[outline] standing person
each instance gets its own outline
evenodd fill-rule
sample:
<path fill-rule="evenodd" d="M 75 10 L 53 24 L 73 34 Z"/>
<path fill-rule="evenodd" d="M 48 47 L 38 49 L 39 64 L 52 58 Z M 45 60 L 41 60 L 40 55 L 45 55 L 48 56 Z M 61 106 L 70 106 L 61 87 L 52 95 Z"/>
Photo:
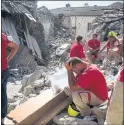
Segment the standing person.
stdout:
<path fill-rule="evenodd" d="M 91 62 L 95 60 L 98 56 L 98 52 L 100 51 L 100 42 L 97 38 L 98 34 L 97 36 L 97 33 L 94 33 L 91 40 L 88 41 L 88 45 L 89 51 L 87 52 L 87 56 L 88 58 Z"/>
<path fill-rule="evenodd" d="M 70 57 L 77 57 L 81 59 L 86 59 L 84 52 L 84 47 L 82 43 L 82 36 L 79 36 L 75 39 L 77 40 L 73 42 L 75 43 L 73 43 L 70 51 Z"/>
<path fill-rule="evenodd" d="M 2 63 L 1 63 L 2 65 L 1 70 L 2 68 L 1 77 L 1 111 L 2 123 L 2 125 L 5 117 L 6 117 L 7 113 L 7 95 L 6 90 L 7 80 L 9 76 L 8 63 L 14 56 L 16 53 L 19 47 L 14 41 L 13 43 L 13 38 L 10 36 L 8 36 L 4 33 L 2 33 L 1 40 L 2 44 L 1 42 L 2 55 L 0 56 L 2 56 L 1 60 L 2 58 Z M 9 53 L 8 57 L 6 57 L 7 53 L 6 51 L 7 49 L 8 46 L 11 50 L 10 55 Z"/>
<path fill-rule="evenodd" d="M 119 43 L 119 40 L 117 36 L 116 32 L 112 31 L 108 33 L 108 40 L 104 47 L 99 51 L 102 52 L 106 47 L 107 49 L 107 57 L 109 61 L 115 60 L 114 61 L 117 63 L 115 64 L 120 64 L 118 63 L 122 61 L 121 60 L 119 53 L 119 49 L 118 51 L 117 47 Z"/>
<path fill-rule="evenodd" d="M 124 83 L 124 64 L 122 64 L 122 66 L 117 76 L 116 82 L 115 83 L 113 92 L 110 100 L 110 104 L 109 104 L 107 113 L 106 117 L 106 121 L 105 124 L 110 125 L 122 125 L 124 124 L 123 109 L 123 100 L 124 94 L 123 96 L 124 89 L 123 91 Z M 117 47 L 119 47 L 119 51 L 122 57 L 124 58 L 124 41 L 122 41 L 122 43 Z"/>
<path fill-rule="evenodd" d="M 76 106 L 76 107 L 80 112 L 82 116 L 87 116 L 91 115 L 91 110 L 89 106 L 89 105 L 96 106 L 101 104 L 108 99 L 108 90 L 107 86 L 106 81 L 103 74 L 97 66 L 93 64 L 89 64 L 89 63 L 80 59 L 76 57 L 72 57 L 74 58 L 69 59 L 69 61 L 65 63 L 65 66 L 67 70 L 68 78 L 69 89 L 65 88 L 65 92 L 68 96 L 72 96 L 73 102 Z M 76 73 L 76 77 L 75 78 L 74 73 Z"/>

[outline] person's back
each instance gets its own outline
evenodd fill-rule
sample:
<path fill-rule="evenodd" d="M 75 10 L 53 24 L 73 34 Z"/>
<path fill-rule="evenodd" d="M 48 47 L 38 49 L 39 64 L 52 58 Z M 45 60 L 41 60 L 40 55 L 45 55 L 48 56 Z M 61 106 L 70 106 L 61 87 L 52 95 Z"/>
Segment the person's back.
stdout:
<path fill-rule="evenodd" d="M 103 74 L 100 70 L 96 65 L 91 64 L 90 66 L 86 68 L 84 72 L 79 76 L 76 78 L 80 77 L 77 82 L 78 83 L 79 83 L 82 88 L 90 91 L 94 93 L 97 97 L 103 101 L 107 100 L 108 98 L 108 91 L 106 81 Z M 79 81 L 81 82 L 78 82 Z"/>
<path fill-rule="evenodd" d="M 76 42 L 78 41 L 74 41 L 74 43 L 72 45 L 70 53 L 70 57 L 76 57 L 81 58 L 85 58 L 84 49 L 83 51 L 83 46 L 79 43 Z"/>
<path fill-rule="evenodd" d="M 85 56 L 83 46 L 81 43 L 82 37 L 80 36 L 78 36 L 76 41 L 74 41 L 74 43 L 72 45 L 70 52 L 70 57 L 76 57 L 81 58 L 85 58 Z"/>

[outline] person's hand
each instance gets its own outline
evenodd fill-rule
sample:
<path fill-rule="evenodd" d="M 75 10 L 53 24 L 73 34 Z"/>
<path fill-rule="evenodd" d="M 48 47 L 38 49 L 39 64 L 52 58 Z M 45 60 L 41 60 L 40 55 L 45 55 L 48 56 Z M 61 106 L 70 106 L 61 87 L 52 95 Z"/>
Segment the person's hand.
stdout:
<path fill-rule="evenodd" d="M 96 59 L 95 58 L 95 56 L 93 55 L 91 55 L 92 60 Z"/>
<path fill-rule="evenodd" d="M 90 62 L 90 60 L 86 58 L 85 59 L 81 59 L 87 62 Z"/>
<path fill-rule="evenodd" d="M 72 70 L 72 64 L 69 65 L 69 62 L 67 62 L 66 61 L 65 66 L 67 70 Z"/>
<path fill-rule="evenodd" d="M 107 84 L 108 91 L 111 91 L 113 89 L 114 85 L 113 84 L 109 84 L 108 86 Z"/>

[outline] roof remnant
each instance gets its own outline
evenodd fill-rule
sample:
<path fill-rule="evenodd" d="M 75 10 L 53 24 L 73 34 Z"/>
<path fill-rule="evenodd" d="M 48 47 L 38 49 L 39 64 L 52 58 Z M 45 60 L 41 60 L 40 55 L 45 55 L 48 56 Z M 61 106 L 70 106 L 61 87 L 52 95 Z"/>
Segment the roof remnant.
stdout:
<path fill-rule="evenodd" d="M 73 16 L 100 16 L 102 14 L 103 10 L 102 11 L 103 7 L 105 10 L 106 6 L 86 6 L 84 7 L 66 7 L 54 9 L 51 9 L 50 12 L 54 14 L 56 16 L 61 13 L 62 13 L 66 16 L 69 16 L 69 12 L 70 10 L 70 15 Z"/>
<path fill-rule="evenodd" d="M 29 2 L 23 1 L 2 1 L 2 10 L 3 12 L 7 12 L 11 14 L 24 14 L 30 19 L 36 21 L 32 15 L 31 11 L 29 10 L 32 9 L 36 8 L 36 4 L 33 3 L 35 2 L 30 1 L 32 2 L 28 1 Z"/>
<path fill-rule="evenodd" d="M 101 16 L 104 11 L 104 10 L 108 10 L 109 11 L 110 9 L 110 12 L 113 8 L 114 10 L 117 9 L 123 9 L 123 3 L 119 2 L 116 2 L 108 6 L 95 6 L 97 5 L 91 6 L 77 7 L 65 7 L 53 9 L 50 10 L 51 14 L 52 13 L 56 16 L 61 13 L 62 13 L 66 16 L 70 16 L 68 15 L 73 16 Z"/>

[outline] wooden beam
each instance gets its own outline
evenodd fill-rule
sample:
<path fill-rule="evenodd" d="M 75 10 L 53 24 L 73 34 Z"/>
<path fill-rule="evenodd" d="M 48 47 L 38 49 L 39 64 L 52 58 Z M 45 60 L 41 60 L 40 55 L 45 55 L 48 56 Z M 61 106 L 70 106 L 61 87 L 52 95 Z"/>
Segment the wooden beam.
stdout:
<path fill-rule="evenodd" d="M 55 105 L 57 106 L 55 107 L 50 111 L 48 111 L 46 115 L 42 117 L 39 121 L 34 124 L 35 125 L 45 125 L 46 124 L 51 120 L 59 113 L 70 104 L 72 103 L 72 99 L 71 101 L 70 97 L 69 97 L 64 100 L 62 100 L 62 103 L 61 101 L 59 105 Z"/>

